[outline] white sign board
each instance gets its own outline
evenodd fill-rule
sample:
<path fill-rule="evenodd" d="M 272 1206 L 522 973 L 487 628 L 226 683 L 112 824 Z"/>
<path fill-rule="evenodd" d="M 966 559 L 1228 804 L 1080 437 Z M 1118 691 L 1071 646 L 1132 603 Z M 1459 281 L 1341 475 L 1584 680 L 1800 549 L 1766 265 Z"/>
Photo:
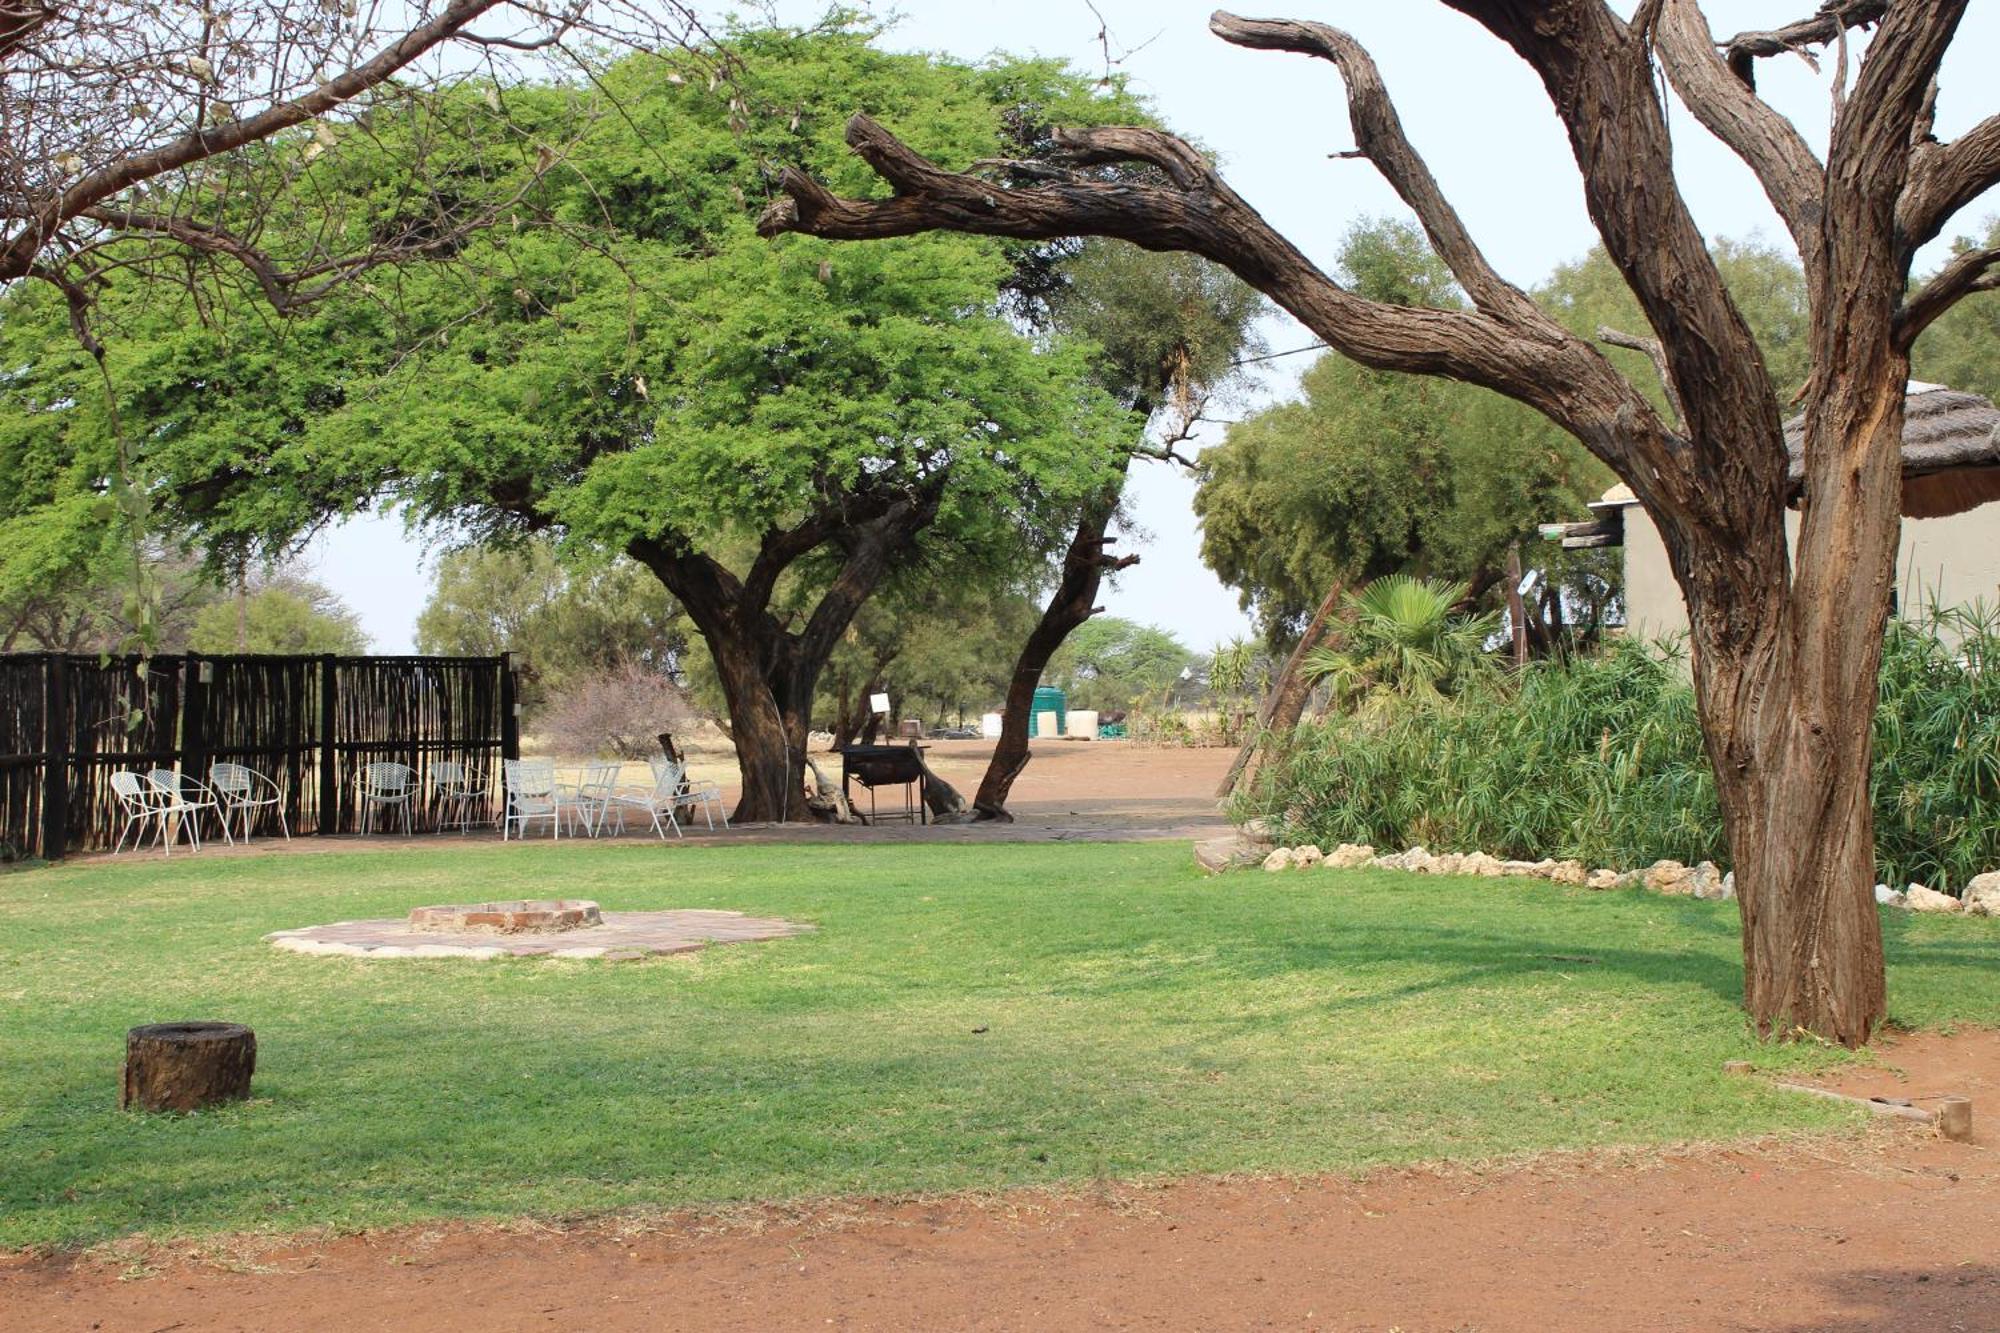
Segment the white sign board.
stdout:
<path fill-rule="evenodd" d="M 1540 577 L 1540 571 L 1531 569 L 1521 580 L 1517 588 L 1517 595 L 1525 597 L 1530 593 Z"/>
<path fill-rule="evenodd" d="M 870 696 L 870 707 L 872 712 L 878 714 L 886 714 L 890 712 L 890 696 L 885 693 L 875 693 Z"/>

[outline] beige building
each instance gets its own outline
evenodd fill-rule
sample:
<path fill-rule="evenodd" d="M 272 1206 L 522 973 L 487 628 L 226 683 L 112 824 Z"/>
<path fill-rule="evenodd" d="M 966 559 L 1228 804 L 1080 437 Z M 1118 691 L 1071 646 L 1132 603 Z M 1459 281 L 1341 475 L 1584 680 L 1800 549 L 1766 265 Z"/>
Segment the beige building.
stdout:
<path fill-rule="evenodd" d="M 2000 608 L 2000 504 L 1987 502 L 2000 497 L 2000 410 L 1983 397 L 1913 382 L 1906 403 L 1904 520 L 1897 562 L 1897 597 L 1899 607 L 1921 606 L 1934 598 L 1943 605 L 1962 605 L 1978 600 Z M 1620 484 L 1591 506 L 1599 517 L 1595 524 L 1562 525 L 1570 545 L 1622 544 L 1628 633 L 1650 637 L 1684 635 L 1689 627 L 1687 611 L 1659 532 L 1627 487 Z M 1795 483 L 1802 475 L 1799 422 L 1786 423 Z M 1795 509 L 1787 513 L 1788 539 L 1795 545 L 1800 517 Z"/>

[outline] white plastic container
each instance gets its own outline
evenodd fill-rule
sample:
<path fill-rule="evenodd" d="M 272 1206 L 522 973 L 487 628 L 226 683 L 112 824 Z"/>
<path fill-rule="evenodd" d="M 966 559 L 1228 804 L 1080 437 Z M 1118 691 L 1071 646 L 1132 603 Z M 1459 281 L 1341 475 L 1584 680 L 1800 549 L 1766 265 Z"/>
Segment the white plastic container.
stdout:
<path fill-rule="evenodd" d="M 989 712 L 982 716 L 980 724 L 980 733 L 983 739 L 996 740 L 1000 738 L 1003 728 L 1003 718 L 1001 713 L 995 712 Z"/>
<path fill-rule="evenodd" d="M 1070 709 L 1067 714 L 1068 734 L 1071 738 L 1095 741 L 1099 736 L 1099 713 L 1095 710 Z"/>
<path fill-rule="evenodd" d="M 1037 713 L 1037 739 L 1052 739 L 1060 736 L 1060 722 L 1061 714 L 1053 710 Z"/>

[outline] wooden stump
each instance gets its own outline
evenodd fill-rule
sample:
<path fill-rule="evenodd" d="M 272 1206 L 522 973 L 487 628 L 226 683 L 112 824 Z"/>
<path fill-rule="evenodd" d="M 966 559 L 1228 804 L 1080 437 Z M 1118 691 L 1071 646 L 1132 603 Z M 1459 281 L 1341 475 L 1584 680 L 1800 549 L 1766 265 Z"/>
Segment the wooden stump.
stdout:
<path fill-rule="evenodd" d="M 139 1107 L 157 1111 L 189 1111 L 222 1102 L 248 1098 L 255 1065 L 256 1043 L 253 1031 L 244 1025 L 216 1022 L 175 1022 L 134 1027 L 128 1033 L 120 1101 L 121 1108 Z"/>

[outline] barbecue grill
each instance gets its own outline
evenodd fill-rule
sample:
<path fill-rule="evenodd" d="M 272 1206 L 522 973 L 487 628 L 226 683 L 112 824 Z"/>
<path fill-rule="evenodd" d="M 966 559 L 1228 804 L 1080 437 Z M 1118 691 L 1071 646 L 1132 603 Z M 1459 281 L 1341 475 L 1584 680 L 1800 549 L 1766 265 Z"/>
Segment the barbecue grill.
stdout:
<path fill-rule="evenodd" d="M 851 745 L 842 750 L 842 789 L 852 809 L 851 783 L 858 782 L 870 793 L 870 807 L 864 822 L 876 823 L 886 820 L 902 819 L 915 823 L 926 823 L 926 808 L 921 796 L 925 770 L 920 747 L 913 745 Z M 877 811 L 876 788 L 902 786 L 904 806 L 885 815 Z"/>

